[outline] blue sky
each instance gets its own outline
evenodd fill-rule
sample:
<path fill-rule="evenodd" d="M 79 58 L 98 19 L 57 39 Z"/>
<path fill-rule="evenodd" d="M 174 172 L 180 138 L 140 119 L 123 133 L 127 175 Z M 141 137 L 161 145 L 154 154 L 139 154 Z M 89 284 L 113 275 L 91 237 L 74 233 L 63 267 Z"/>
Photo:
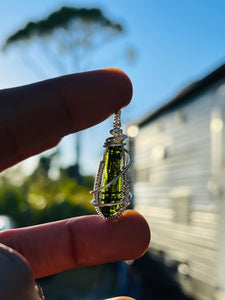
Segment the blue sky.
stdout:
<path fill-rule="evenodd" d="M 102 68 L 112 66 L 120 68 L 130 76 L 134 87 L 134 94 L 132 103 L 122 114 L 124 123 L 138 120 L 156 108 L 169 100 L 182 88 L 191 82 L 200 78 L 225 62 L 225 22 L 224 18 L 225 4 L 223 0 L 206 1 L 200 0 L 176 0 L 168 1 L 152 0 L 140 1 L 128 0 L 68 1 L 54 0 L 48 1 L 28 0 L 9 0 L 0 2 L 0 45 L 6 37 L 17 29 L 23 26 L 30 20 L 37 20 L 48 15 L 52 11 L 63 5 L 71 5 L 93 7 L 100 7 L 108 17 L 123 24 L 125 29 L 124 35 L 112 45 L 112 61 L 104 61 L 98 60 L 92 68 Z M 47 75 L 34 74 L 20 59 L 20 55 L 15 51 L 5 54 L 0 53 L 0 88 L 15 86 L 44 79 Z M 82 161 L 82 168 L 85 173 L 93 173 L 96 168 L 96 162 L 99 158 L 103 143 L 110 126 L 110 120 L 104 124 L 91 129 L 83 134 L 82 145 L 83 156 Z M 117 53 L 115 49 L 123 49 L 130 46 L 134 47 L 137 52 L 137 60 L 131 64 L 119 56 L 116 60 Z M 62 151 L 65 155 L 64 163 L 71 163 L 73 156 L 70 137 L 63 142 Z M 91 138 L 93 132 L 98 133 L 98 139 L 94 142 Z M 59 75 L 53 72 L 50 76 Z M 94 152 L 90 155 L 90 148 Z"/>

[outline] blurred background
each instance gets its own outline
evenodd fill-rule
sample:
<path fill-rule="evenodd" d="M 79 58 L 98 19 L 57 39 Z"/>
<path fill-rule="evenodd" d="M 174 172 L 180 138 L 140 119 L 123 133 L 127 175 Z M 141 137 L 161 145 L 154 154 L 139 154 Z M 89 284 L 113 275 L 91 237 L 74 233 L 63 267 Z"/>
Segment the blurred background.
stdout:
<path fill-rule="evenodd" d="M 40 280 L 47 299 L 100 299 L 121 294 L 133 296 L 137 299 L 225 299 L 225 263 L 223 257 L 225 246 L 223 213 L 225 209 L 224 188 L 225 153 L 224 148 L 225 66 L 225 40 L 224 1 L 157 1 L 106 1 L 82 0 L 22 1 L 8 0 L 0 3 L 0 89 L 9 88 L 71 73 L 115 66 L 127 73 L 133 83 L 134 91 L 132 103 L 122 111 L 122 121 L 130 137 L 129 146 L 134 156 L 134 166 L 132 172 L 132 180 L 135 196 L 134 208 L 145 215 L 152 228 L 152 246 L 144 257 L 136 261 L 111 264 L 71 271 Z M 55 148 L 25 161 L 1 173 L 0 178 L 0 229 L 27 226 L 75 216 L 94 213 L 89 192 L 92 188 L 95 173 L 103 150 L 102 146 L 112 126 L 112 117 L 101 124 L 75 135 L 68 136 Z"/>

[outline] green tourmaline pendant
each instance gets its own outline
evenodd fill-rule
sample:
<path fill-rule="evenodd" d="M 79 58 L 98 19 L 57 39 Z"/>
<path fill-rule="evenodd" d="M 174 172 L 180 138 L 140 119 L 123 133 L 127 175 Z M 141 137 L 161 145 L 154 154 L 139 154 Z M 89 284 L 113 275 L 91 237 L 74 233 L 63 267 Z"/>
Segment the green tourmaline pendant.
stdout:
<path fill-rule="evenodd" d="M 94 190 L 91 192 L 94 196 L 92 203 L 95 207 L 98 214 L 105 218 L 112 218 L 117 216 L 121 214 L 129 205 L 130 201 L 133 197 L 128 188 L 128 178 L 127 171 L 131 164 L 131 156 L 129 151 L 124 148 L 126 135 L 124 135 L 121 128 L 120 117 L 120 111 L 115 114 L 114 121 L 114 128 L 110 132 L 113 136 L 107 139 L 104 145 L 106 149 L 100 162 L 94 185 Z"/>

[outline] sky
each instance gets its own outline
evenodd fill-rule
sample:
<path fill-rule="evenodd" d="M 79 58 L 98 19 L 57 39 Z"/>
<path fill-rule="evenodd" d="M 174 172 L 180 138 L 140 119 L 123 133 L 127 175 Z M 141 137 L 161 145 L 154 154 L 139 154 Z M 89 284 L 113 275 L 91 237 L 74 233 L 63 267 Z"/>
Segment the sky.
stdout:
<path fill-rule="evenodd" d="M 69 0 L 65 1 L 59 0 L 44 1 L 32 0 L 9 0 L 0 2 L 0 46 L 8 36 L 31 20 L 39 20 L 63 5 L 83 7 L 97 7 L 102 9 L 103 13 L 113 21 L 121 23 L 125 30 L 124 34 L 109 47 L 105 48 L 109 59 L 104 59 L 104 50 L 91 68 L 118 67 L 128 74 L 133 84 L 134 91 L 132 103 L 122 112 L 122 120 L 124 124 L 139 120 L 175 96 L 177 92 L 192 82 L 201 78 L 225 62 L 225 21 L 224 17 L 225 1 L 221 0 L 208 1 L 198 0 L 170 0 L 144 0 L 140 1 L 130 0 L 82 0 Z M 6 53 L 0 52 L 0 89 L 26 84 L 60 75 L 53 70 L 48 74 L 43 74 L 31 70 L 22 60 L 20 51 L 15 49 Z M 82 170 L 84 174 L 94 174 L 101 154 L 103 150 L 102 146 L 110 128 L 112 120 L 107 120 L 102 124 L 83 132 L 81 140 L 82 161 Z M 75 158 L 74 147 L 74 138 L 71 136 L 64 139 L 60 147 L 62 155 L 62 164 L 71 164 Z M 122 54 L 128 46 L 136 50 L 136 58 L 131 64 Z M 26 165 L 33 165 L 29 160 Z M 93 139 L 93 135 L 98 138 Z"/>

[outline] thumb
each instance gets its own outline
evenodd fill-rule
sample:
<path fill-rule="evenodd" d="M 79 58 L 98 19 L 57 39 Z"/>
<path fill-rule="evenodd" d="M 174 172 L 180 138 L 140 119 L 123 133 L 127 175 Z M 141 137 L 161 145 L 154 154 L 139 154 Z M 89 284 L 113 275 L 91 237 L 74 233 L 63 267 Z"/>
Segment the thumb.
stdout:
<path fill-rule="evenodd" d="M 41 294 L 40 289 L 35 283 L 32 274 L 30 267 L 28 263 L 23 256 L 14 250 L 0 243 L 0 267 L 1 265 L 0 272 L 0 290 L 1 300 L 39 300 L 44 299 L 43 294 Z"/>

